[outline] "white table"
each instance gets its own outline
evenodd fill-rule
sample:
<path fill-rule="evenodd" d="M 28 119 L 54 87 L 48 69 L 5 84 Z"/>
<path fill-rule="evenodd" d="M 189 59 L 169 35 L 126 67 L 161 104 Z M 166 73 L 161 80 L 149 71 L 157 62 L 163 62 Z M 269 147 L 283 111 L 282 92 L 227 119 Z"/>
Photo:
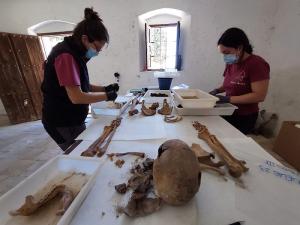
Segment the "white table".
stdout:
<path fill-rule="evenodd" d="M 116 217 L 115 206 L 125 204 L 127 197 L 117 194 L 114 189 L 114 185 L 126 182 L 129 176 L 129 168 L 136 157 L 130 156 L 124 156 L 126 162 L 120 170 L 105 156 L 101 157 L 102 165 L 95 184 L 71 223 L 73 225 L 91 224 L 95 225 L 126 224 L 168 224 L 177 225 L 181 224 L 226 225 L 236 221 L 245 221 L 245 225 L 280 225 L 284 224 L 293 225 L 299 224 L 300 218 L 297 208 L 300 201 L 300 184 L 289 182 L 270 173 L 262 172 L 261 169 L 268 166 L 265 161 L 277 163 L 276 171 L 282 165 L 250 138 L 245 136 L 220 117 L 216 116 L 188 116 L 178 123 L 168 124 L 162 121 L 163 117 L 159 114 L 146 119 L 139 115 L 130 118 L 125 115 L 121 126 L 117 131 L 108 149 L 108 153 L 116 152 L 139 151 L 144 152 L 150 157 L 155 158 L 159 147 L 165 140 L 176 138 L 181 139 L 189 144 L 197 143 L 207 150 L 211 151 L 204 141 L 197 138 L 197 133 L 191 122 L 196 120 L 207 126 L 211 133 L 215 134 L 228 150 L 238 158 L 246 161 L 250 171 L 242 177 L 247 189 L 237 186 L 230 177 L 227 182 L 213 174 L 203 172 L 200 189 L 195 198 L 188 204 L 182 207 L 171 207 L 166 205 L 158 212 L 143 218 L 131 219 L 124 215 Z M 79 156 L 101 133 L 104 126 L 109 124 L 113 117 L 105 116 L 92 121 L 86 130 L 78 138 L 84 141 L 70 154 Z M 146 126 L 150 133 L 141 132 Z M 101 215 L 103 211 L 106 215 Z"/>

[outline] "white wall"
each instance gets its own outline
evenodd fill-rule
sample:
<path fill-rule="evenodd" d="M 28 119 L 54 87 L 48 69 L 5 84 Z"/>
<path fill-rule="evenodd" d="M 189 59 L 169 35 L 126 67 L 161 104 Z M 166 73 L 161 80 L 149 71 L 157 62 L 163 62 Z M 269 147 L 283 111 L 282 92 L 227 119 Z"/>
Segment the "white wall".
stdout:
<path fill-rule="evenodd" d="M 57 20 L 48 20 L 34 25 L 28 28 L 28 34 L 32 35 L 36 35 L 40 33 L 58 32 L 73 31 L 73 28 L 74 30 L 76 24 L 65 21 Z"/>
<path fill-rule="evenodd" d="M 294 101 L 296 93 L 299 97 L 299 89 L 288 84 L 291 79 L 295 85 L 300 84 L 298 75 L 299 68 L 297 61 L 300 57 L 296 57 L 300 46 L 297 41 L 299 40 L 299 1 L 293 0 L 282 1 L 278 0 L 168 0 L 161 1 L 157 0 L 148 1 L 144 0 L 110 0 L 85 1 L 75 0 L 62 1 L 58 0 L 35 0 L 20 1 L 14 0 L 1 0 L 0 5 L 0 31 L 20 33 L 26 33 L 28 27 L 46 20 L 55 19 L 78 23 L 83 17 L 83 9 L 88 6 L 92 6 L 102 17 L 111 37 L 110 44 L 105 51 L 89 63 L 91 81 L 95 83 L 107 84 L 115 81 L 113 73 L 118 71 L 121 75 L 120 83 L 122 92 L 133 87 L 143 85 L 154 85 L 158 82 L 152 77 L 152 73 L 139 73 L 139 51 L 138 16 L 149 11 L 161 8 L 172 8 L 184 11 L 190 15 L 190 19 L 189 40 L 185 45 L 184 70 L 181 77 L 176 79 L 173 84 L 186 83 L 192 87 L 196 87 L 208 91 L 221 83 L 224 66 L 221 55 L 217 52 L 216 43 L 223 30 L 233 26 L 237 26 L 245 30 L 255 48 L 255 53 L 263 57 L 270 62 L 272 70 L 271 77 L 272 77 L 270 94 L 265 105 L 269 109 L 278 112 L 282 119 L 292 118 L 288 110 L 292 108 L 294 119 L 300 115 L 300 110 Z M 287 87 L 282 87 L 283 82 L 287 83 Z"/>
<path fill-rule="evenodd" d="M 271 80 L 269 94 L 264 105 L 266 108 L 279 114 L 279 126 L 283 120 L 295 120 L 300 121 L 300 42 L 300 0 L 286 0 L 284 1 L 280 1 L 280 9 L 274 18 L 272 29 L 271 42 L 269 53 L 269 59 L 271 66 Z M 280 129 L 280 126 L 276 127 Z"/>
<path fill-rule="evenodd" d="M 0 21 L 6 21 L 0 24 L 0 30 L 9 32 L 26 33 L 28 27 L 42 21 L 53 19 L 57 19 L 77 23 L 82 19 L 84 6 L 93 6 L 103 18 L 111 36 L 111 42 L 107 50 L 97 58 L 93 59 L 89 66 L 91 75 L 91 80 L 98 83 L 108 83 L 114 81 L 113 73 L 117 71 L 121 73 L 121 83 L 123 91 L 133 86 L 140 79 L 136 76 L 139 74 L 138 61 L 138 23 L 137 16 L 149 11 L 161 8 L 173 8 L 182 10 L 191 15 L 191 40 L 187 45 L 187 52 L 185 60 L 187 65 L 180 82 L 185 82 L 195 87 L 199 87 L 206 90 L 213 88 L 222 79 L 221 75 L 224 67 L 221 57 L 217 51 L 216 44 L 219 35 L 227 28 L 231 26 L 239 26 L 245 29 L 252 39 L 259 53 L 265 56 L 269 48 L 269 42 L 271 32 L 269 27 L 273 19 L 273 15 L 277 8 L 276 1 L 272 0 L 249 1 L 245 0 L 225 0 L 221 1 L 215 0 L 189 0 L 185 1 L 177 0 L 154 1 L 138 0 L 125 1 L 121 0 L 103 1 L 73 1 L 62 1 L 56 0 L 50 1 L 42 0 L 38 1 L 30 0 L 25 1 L 9 0 L 3 0 L 0 2 L 2 11 L 0 15 Z M 71 5 L 72 9 L 68 10 Z"/>
<path fill-rule="evenodd" d="M 156 16 L 151 18 L 147 20 L 148 25 L 159 24 L 167 24 L 176 23 L 182 19 L 179 17 L 167 15 L 159 15 L 161 16 Z"/>

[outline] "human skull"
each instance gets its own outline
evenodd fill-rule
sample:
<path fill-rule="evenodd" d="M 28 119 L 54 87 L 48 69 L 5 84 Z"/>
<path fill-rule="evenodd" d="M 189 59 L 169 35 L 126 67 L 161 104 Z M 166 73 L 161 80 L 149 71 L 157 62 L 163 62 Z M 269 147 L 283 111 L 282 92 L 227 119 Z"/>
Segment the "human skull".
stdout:
<path fill-rule="evenodd" d="M 196 156 L 186 143 L 182 141 L 177 139 L 173 139 L 165 142 L 161 145 L 158 151 L 158 158 L 154 161 L 153 170 L 153 176 L 155 192 L 162 200 L 168 204 L 173 205 L 181 205 L 186 203 L 193 198 L 198 191 L 200 184 L 201 177 L 201 173 L 199 169 L 199 164 Z"/>

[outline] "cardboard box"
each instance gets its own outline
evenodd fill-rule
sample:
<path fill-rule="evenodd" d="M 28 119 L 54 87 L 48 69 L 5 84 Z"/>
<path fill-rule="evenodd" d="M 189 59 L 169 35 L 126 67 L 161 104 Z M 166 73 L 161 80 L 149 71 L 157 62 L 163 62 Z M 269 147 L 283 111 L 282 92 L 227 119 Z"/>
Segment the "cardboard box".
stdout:
<path fill-rule="evenodd" d="M 291 165 L 299 171 L 300 171 L 300 121 L 284 121 L 282 124 L 281 128 L 275 142 L 273 150 L 275 152 L 279 155 Z"/>

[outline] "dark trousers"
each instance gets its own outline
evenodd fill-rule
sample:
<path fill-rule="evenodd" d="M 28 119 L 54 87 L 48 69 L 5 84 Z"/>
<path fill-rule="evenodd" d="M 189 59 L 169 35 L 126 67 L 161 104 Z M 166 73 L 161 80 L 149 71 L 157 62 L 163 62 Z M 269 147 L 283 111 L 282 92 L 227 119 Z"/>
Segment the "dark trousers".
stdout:
<path fill-rule="evenodd" d="M 65 127 L 57 127 L 49 125 L 50 124 L 43 123 L 44 127 L 47 132 L 51 137 L 58 145 L 64 152 L 67 148 L 68 148 L 75 142 L 75 138 L 86 129 L 86 125 L 83 123 L 82 125 Z"/>
<path fill-rule="evenodd" d="M 243 115 L 236 115 L 234 114 L 230 116 L 223 116 L 224 119 L 232 125 L 239 130 L 244 134 L 248 134 L 252 132 L 255 126 L 256 121 L 258 117 L 258 113 L 253 113 L 255 114 Z"/>

